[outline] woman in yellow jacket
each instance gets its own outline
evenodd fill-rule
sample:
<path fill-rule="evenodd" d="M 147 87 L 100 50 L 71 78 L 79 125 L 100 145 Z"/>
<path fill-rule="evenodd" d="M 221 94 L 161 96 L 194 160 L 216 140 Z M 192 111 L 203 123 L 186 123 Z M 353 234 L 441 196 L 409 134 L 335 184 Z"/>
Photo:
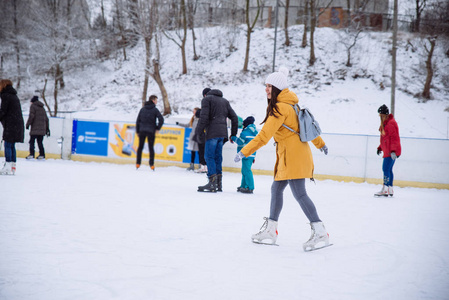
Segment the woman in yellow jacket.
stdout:
<path fill-rule="evenodd" d="M 267 143 L 273 137 L 276 143 L 276 153 L 277 157 L 274 169 L 274 181 L 271 188 L 271 198 L 270 217 L 266 218 L 261 230 L 256 234 L 252 235 L 252 241 L 256 243 L 275 244 L 278 235 L 277 228 L 278 219 L 283 205 L 283 191 L 289 184 L 295 198 L 298 202 L 310 222 L 312 233 L 310 239 L 302 245 L 305 252 L 329 246 L 329 237 L 323 224 L 318 216 L 315 205 L 308 196 L 305 187 L 305 178 L 313 178 L 314 165 L 311 150 L 307 142 L 302 142 L 297 134 L 285 128 L 283 124 L 299 132 L 298 118 L 292 106 L 298 103 L 298 98 L 295 93 L 289 90 L 287 82 L 288 69 L 280 68 L 279 72 L 275 72 L 269 75 L 265 81 L 268 106 L 265 119 L 261 123 L 265 123 L 259 134 L 238 153 L 234 159 L 237 163 L 241 158 L 249 156 Z M 320 135 L 311 142 L 327 155 L 328 149 Z"/>

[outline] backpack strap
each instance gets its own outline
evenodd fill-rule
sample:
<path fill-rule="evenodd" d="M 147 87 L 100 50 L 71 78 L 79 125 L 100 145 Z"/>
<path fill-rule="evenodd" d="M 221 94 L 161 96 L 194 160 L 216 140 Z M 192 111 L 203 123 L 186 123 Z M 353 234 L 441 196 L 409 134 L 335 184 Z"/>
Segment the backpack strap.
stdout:
<path fill-rule="evenodd" d="M 298 104 L 293 105 L 289 104 L 295 111 L 295 112 L 297 116 L 298 117 L 300 110 L 300 108 Z M 282 124 L 282 126 L 295 133 L 299 136 L 300 135 L 299 132 L 296 131 L 284 124 Z M 298 128 L 300 127 L 298 123 Z"/>

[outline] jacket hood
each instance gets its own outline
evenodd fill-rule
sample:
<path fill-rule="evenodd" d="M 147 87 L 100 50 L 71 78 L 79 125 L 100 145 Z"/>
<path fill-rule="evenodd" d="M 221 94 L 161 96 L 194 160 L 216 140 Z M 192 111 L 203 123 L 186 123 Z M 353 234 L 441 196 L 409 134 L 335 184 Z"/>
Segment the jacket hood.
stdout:
<path fill-rule="evenodd" d="M 7 85 L 9 86 L 7 86 L 0 92 L 3 93 L 7 93 L 17 95 L 17 91 L 11 86 Z"/>
<path fill-rule="evenodd" d="M 296 94 L 288 89 L 281 90 L 283 91 L 279 94 L 277 99 L 278 101 L 279 102 L 288 104 L 293 105 L 298 103 L 298 98 Z"/>
<path fill-rule="evenodd" d="M 44 107 L 44 105 L 41 101 L 37 100 L 39 101 L 34 101 L 36 102 L 32 103 L 32 105 L 36 105 L 40 107 Z"/>
<path fill-rule="evenodd" d="M 147 109 L 151 109 L 155 107 L 155 104 L 151 101 L 147 101 L 146 103 L 145 101 L 145 106 L 143 106 Z"/>
<path fill-rule="evenodd" d="M 211 89 L 213 90 L 209 91 L 207 95 L 209 96 L 210 95 L 218 96 L 219 97 L 223 97 L 223 95 L 222 91 L 221 91 L 217 89 Z"/>

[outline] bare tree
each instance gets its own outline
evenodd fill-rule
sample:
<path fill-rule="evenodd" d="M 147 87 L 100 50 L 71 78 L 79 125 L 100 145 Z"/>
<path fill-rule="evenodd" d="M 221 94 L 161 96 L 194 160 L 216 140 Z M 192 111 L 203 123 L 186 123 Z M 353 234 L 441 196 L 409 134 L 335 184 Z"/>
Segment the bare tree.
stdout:
<path fill-rule="evenodd" d="M 316 60 L 314 44 L 314 34 L 317 23 L 318 17 L 332 4 L 333 0 L 325 0 L 328 1 L 326 6 L 317 14 L 318 7 L 320 6 L 320 1 L 318 0 L 310 0 L 310 12 L 311 18 L 310 39 L 310 50 L 309 65 L 314 65 L 314 64 Z"/>
<path fill-rule="evenodd" d="M 427 4 L 427 0 L 415 0 L 415 19 L 412 23 L 412 30 L 415 32 L 419 32 L 420 30 L 421 16 Z"/>
<path fill-rule="evenodd" d="M 245 21 L 246 21 L 247 29 L 247 34 L 246 47 L 244 65 L 243 70 L 244 72 L 248 71 L 249 58 L 250 46 L 251 38 L 251 34 L 255 26 L 260 13 L 260 4 L 259 0 L 257 0 L 257 10 L 256 15 L 251 23 L 250 16 L 250 11 L 249 13 L 250 7 L 250 0 L 246 0 Z"/>
<path fill-rule="evenodd" d="M 187 74 L 186 44 L 187 36 L 187 16 L 186 9 L 185 0 L 180 0 L 179 7 L 176 0 L 171 3 L 172 9 L 170 12 L 168 20 L 168 27 L 166 24 L 165 28 L 175 28 L 171 31 L 163 30 L 163 34 L 169 39 L 175 43 L 181 50 L 182 62 L 182 74 Z M 179 9 L 179 14 L 176 13 Z M 174 27 L 173 24 L 177 24 Z M 178 30 L 182 28 L 182 31 Z"/>
<path fill-rule="evenodd" d="M 115 18 L 114 23 L 119 31 L 119 35 L 121 38 L 120 45 L 121 43 L 123 54 L 123 58 L 125 61 L 127 60 L 126 45 L 127 38 L 125 32 L 124 21 L 124 17 L 123 12 L 125 11 L 124 4 L 122 0 L 115 0 Z"/>
<path fill-rule="evenodd" d="M 285 12 L 284 27 L 285 37 L 285 41 L 284 45 L 286 46 L 290 46 L 290 42 L 288 30 L 289 22 L 288 24 L 289 10 L 290 4 L 290 0 L 286 0 L 285 5 Z"/>
<path fill-rule="evenodd" d="M 303 20 L 304 28 L 302 40 L 301 47 L 304 48 L 307 46 L 307 31 L 309 27 L 309 14 L 310 0 L 305 0 L 305 7 L 303 16 Z"/>
<path fill-rule="evenodd" d="M 195 16 L 197 8 L 198 2 L 198 0 L 188 0 L 187 2 L 188 16 L 188 28 L 191 30 L 192 34 L 193 54 L 193 60 L 195 61 L 199 59 L 199 57 L 196 52 L 196 39 L 194 25 L 195 27 Z"/>
<path fill-rule="evenodd" d="M 33 30 L 30 34 L 29 44 L 33 49 L 32 53 L 35 67 L 37 72 L 49 74 L 53 79 L 53 99 L 54 97 L 53 110 L 49 112 L 52 116 L 56 116 L 58 112 L 58 97 L 60 89 L 63 89 L 65 85 L 64 78 L 64 68 L 78 65 L 83 63 L 83 55 L 86 55 L 84 49 L 82 50 L 84 34 L 89 27 L 84 18 L 77 17 L 82 14 L 80 0 L 47 0 L 39 2 L 40 6 L 33 6 L 31 10 L 30 19 L 32 20 Z"/>
<path fill-rule="evenodd" d="M 424 47 L 426 55 L 426 68 L 427 74 L 422 95 L 426 99 L 430 99 L 431 97 L 430 89 L 436 66 L 433 66 L 432 59 L 438 40 L 449 40 L 449 32 L 447 29 L 449 17 L 449 2 L 443 0 L 439 0 L 431 3 L 424 12 L 421 27 L 421 32 L 425 38 L 424 43 Z"/>
<path fill-rule="evenodd" d="M 344 36 L 340 36 L 340 41 L 344 46 L 346 49 L 347 56 L 347 60 L 345 65 L 348 67 L 352 67 L 351 58 L 351 52 L 352 48 L 356 45 L 361 36 L 360 35 L 364 28 L 363 27 L 361 23 L 356 20 L 352 20 L 349 26 L 342 30 L 345 34 Z"/>

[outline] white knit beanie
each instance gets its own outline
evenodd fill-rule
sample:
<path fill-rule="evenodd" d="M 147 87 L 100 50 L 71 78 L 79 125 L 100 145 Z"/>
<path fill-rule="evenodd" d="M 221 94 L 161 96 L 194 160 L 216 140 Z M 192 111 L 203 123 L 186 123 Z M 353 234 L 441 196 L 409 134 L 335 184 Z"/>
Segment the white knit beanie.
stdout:
<path fill-rule="evenodd" d="M 288 88 L 287 75 L 288 77 L 289 70 L 285 67 L 280 67 L 278 72 L 275 72 L 269 75 L 265 81 L 265 84 L 270 84 L 275 87 L 282 91 L 284 89 Z"/>

